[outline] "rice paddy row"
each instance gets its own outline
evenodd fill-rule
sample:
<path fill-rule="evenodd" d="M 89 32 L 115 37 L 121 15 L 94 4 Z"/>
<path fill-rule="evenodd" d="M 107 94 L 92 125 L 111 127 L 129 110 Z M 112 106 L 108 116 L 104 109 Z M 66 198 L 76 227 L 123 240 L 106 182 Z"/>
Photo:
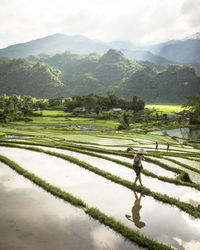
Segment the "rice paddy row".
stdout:
<path fill-rule="evenodd" d="M 108 226 L 123 236 L 127 239 L 134 242 L 143 247 L 145 247 L 149 249 L 172 249 L 171 247 L 149 238 L 142 235 L 136 231 L 126 226 L 112 218 L 113 217 L 108 216 L 97 209 L 92 207 L 88 207 L 83 201 L 75 197 L 69 193 L 67 193 L 39 178 L 33 174 L 27 171 L 14 162 L 5 157 L 0 155 L 0 160 L 9 166 L 17 172 L 33 182 L 45 190 L 56 196 L 69 202 L 73 205 L 77 206 L 81 208 L 85 211 L 85 213 L 102 223 Z"/>
<path fill-rule="evenodd" d="M 175 206 L 193 216 L 196 218 L 200 218 L 200 209 L 199 207 L 195 207 L 190 204 L 185 203 L 178 200 L 174 198 L 155 192 L 153 192 L 149 189 L 145 187 L 137 186 L 133 185 L 130 181 L 125 180 L 108 172 L 104 171 L 92 166 L 92 165 L 88 164 L 73 157 L 66 155 L 45 150 L 39 148 L 22 146 L 17 145 L 13 144 L 0 143 L 0 145 L 10 147 L 14 147 L 26 149 L 47 154 L 58 157 L 63 159 L 74 163 L 92 172 L 101 176 L 118 184 L 120 184 L 130 189 L 141 193 L 145 195 L 151 196 L 155 199 Z M 184 185 L 184 182 L 179 178 L 179 180 L 175 180 L 178 181 L 182 184 L 180 185 Z"/>
<path fill-rule="evenodd" d="M 24 144 L 38 146 L 40 145 L 55 148 L 65 149 L 90 155 L 96 157 L 103 158 L 120 164 L 131 169 L 132 165 L 112 158 L 109 154 L 112 154 L 132 158 L 132 154 L 126 152 L 126 147 L 131 145 L 136 149 L 138 146 L 144 146 L 148 151 L 148 155 L 145 159 L 149 162 L 152 162 L 168 170 L 178 174 L 175 178 L 169 178 L 157 175 L 152 172 L 146 170 L 142 171 L 145 175 L 150 176 L 159 180 L 180 185 L 192 187 L 199 190 L 199 186 L 195 183 L 191 183 L 184 170 L 180 170 L 167 164 L 162 163 L 163 157 L 180 157 L 184 159 L 188 159 L 191 157 L 199 158 L 196 152 L 188 152 L 189 146 L 180 144 L 177 142 L 172 140 L 170 144 L 176 146 L 175 152 L 154 152 L 154 145 L 156 138 L 159 138 L 159 142 L 161 145 L 165 145 L 166 141 L 163 136 L 151 136 L 141 135 L 137 134 L 131 142 L 130 144 L 117 145 L 117 144 L 110 146 L 114 149 L 99 148 L 104 144 L 94 142 L 73 140 L 63 139 L 54 135 L 50 137 L 40 137 L 24 138 L 21 142 L 14 139 L 2 141 L 2 146 L 6 146 L 5 141 L 10 148 L 12 144 L 16 144 L 18 148 L 20 144 Z M 138 239 L 138 236 L 135 231 L 97 209 L 92 207 L 88 207 L 82 199 L 81 201 L 85 205 L 79 205 L 79 198 L 77 205 L 72 198 L 62 198 L 62 195 L 65 196 L 67 192 L 64 192 L 60 197 L 58 192 L 59 195 L 53 194 L 57 197 L 64 199 L 73 204 L 81 208 L 92 217 L 97 219 L 100 222 L 108 226 L 122 235 L 126 238 L 144 247 L 151 249 L 168 249 L 165 244 L 161 246 L 156 243 L 147 241 L 148 238 Z M 139 186 L 133 186 L 129 181 L 122 179 L 107 172 L 97 169 L 90 165 L 80 161 L 78 162 L 71 157 L 71 161 L 82 167 L 84 167 L 92 172 L 104 177 L 105 178 L 130 189 L 152 197 L 157 200 L 163 201 L 164 198 L 164 202 L 175 206 L 196 218 L 200 218 L 200 212 L 199 208 L 172 198 L 171 197 L 154 192 L 147 188 L 143 188 Z M 26 149 L 48 154 L 70 161 L 70 158 L 66 158 L 66 156 L 57 153 L 47 152 L 41 150 L 29 149 L 32 147 L 21 147 Z M 103 133 L 99 136 L 95 133 L 88 133 L 104 139 L 106 134 L 108 139 L 113 139 L 112 133 Z M 131 138 L 128 136 L 121 136 L 119 132 L 119 136 L 115 137 L 121 140 L 127 140 Z M 108 154 L 108 156 L 100 156 L 101 153 Z M 120 150 L 117 148 L 121 146 L 124 150 Z M 189 166 L 185 163 L 185 170 Z M 77 136 L 82 133 L 76 132 Z M 136 148 L 132 145 L 138 144 Z M 139 138 L 146 140 L 146 141 L 139 140 Z M 176 163 L 180 165 L 180 161 Z M 191 171 L 196 172 L 192 168 Z M 49 188 L 53 187 L 51 184 Z M 144 236 L 140 234 L 138 235 L 144 237 Z"/>

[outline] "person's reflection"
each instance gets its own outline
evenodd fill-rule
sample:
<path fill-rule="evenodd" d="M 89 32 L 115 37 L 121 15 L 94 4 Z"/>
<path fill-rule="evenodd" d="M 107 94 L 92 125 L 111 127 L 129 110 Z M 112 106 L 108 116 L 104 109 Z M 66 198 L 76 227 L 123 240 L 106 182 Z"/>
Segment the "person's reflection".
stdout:
<path fill-rule="evenodd" d="M 134 192 L 135 198 L 134 206 L 132 208 L 132 218 L 131 220 L 131 216 L 126 214 L 127 215 L 125 215 L 128 220 L 133 221 L 136 227 L 141 228 L 145 226 L 145 223 L 141 221 L 140 220 L 140 210 L 142 207 L 140 204 L 142 195 L 140 192 L 140 196 L 138 199 L 138 196 L 136 192 Z"/>

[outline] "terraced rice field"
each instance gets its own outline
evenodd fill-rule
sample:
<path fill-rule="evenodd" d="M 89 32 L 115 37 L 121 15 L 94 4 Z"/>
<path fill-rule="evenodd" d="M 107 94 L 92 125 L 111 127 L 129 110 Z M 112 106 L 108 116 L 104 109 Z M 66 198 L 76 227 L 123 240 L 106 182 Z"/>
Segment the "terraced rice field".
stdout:
<path fill-rule="evenodd" d="M 1 237 L 0 244 L 5 249 L 13 249 L 14 245 L 17 249 L 187 249 L 200 250 L 200 151 L 189 144 L 185 144 L 160 135 L 154 135 L 134 133 L 127 134 L 119 133 L 86 134 L 80 133 L 68 134 L 60 133 L 51 137 L 44 136 L 32 137 L 13 137 L 1 138 L 0 145 L 0 172 L 2 205 L 0 230 L 5 237 Z M 135 174 L 132 168 L 133 156 L 142 146 L 147 152 L 143 165 L 142 177 L 143 187 L 139 185 L 133 185 Z M 159 140 L 159 149 L 155 151 L 155 140 Z M 170 152 L 166 150 L 166 141 L 170 141 Z M 131 146 L 135 152 L 127 152 L 127 148 Z M 8 235 L 14 240 L 9 243 Z"/>

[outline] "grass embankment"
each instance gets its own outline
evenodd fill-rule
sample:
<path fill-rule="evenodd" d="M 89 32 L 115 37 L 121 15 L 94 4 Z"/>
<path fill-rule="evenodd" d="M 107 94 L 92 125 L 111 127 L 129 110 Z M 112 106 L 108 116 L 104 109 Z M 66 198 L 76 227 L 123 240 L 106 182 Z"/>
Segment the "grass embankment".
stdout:
<path fill-rule="evenodd" d="M 51 155 L 58 157 L 76 164 L 88 170 L 105 178 L 118 184 L 120 184 L 130 189 L 141 193 L 145 195 L 151 196 L 156 199 L 163 202 L 163 203 L 167 203 L 171 205 L 174 205 L 180 209 L 197 218 L 199 218 L 200 216 L 200 209 L 191 205 L 180 201 L 174 198 L 155 192 L 152 192 L 149 188 L 133 185 L 131 182 L 111 174 L 111 173 L 104 171 L 92 166 L 92 165 L 88 164 L 73 157 L 66 155 L 50 151 L 48 151 L 41 149 L 33 147 L 28 147 L 16 145 L 11 144 L 13 145 L 2 143 L 1 144 L 1 145 L 10 147 L 14 147 L 26 149 Z"/>
<path fill-rule="evenodd" d="M 200 170 L 197 169 L 187 165 L 176 160 L 170 158 L 170 159 L 165 158 L 168 160 L 183 167 L 185 168 L 193 171 L 200 174 Z"/>
<path fill-rule="evenodd" d="M 34 183 L 53 195 L 62 199 L 80 208 L 84 209 L 85 213 L 102 223 L 109 227 L 120 234 L 127 239 L 143 247 L 145 247 L 151 250 L 159 250 L 157 249 L 165 250 L 172 249 L 172 248 L 159 242 L 144 236 L 137 231 L 131 229 L 120 222 L 117 221 L 113 218 L 103 213 L 99 210 L 95 208 L 90 208 L 81 200 L 75 197 L 69 193 L 63 191 L 56 187 L 49 184 L 45 181 L 39 178 L 33 174 L 27 171 L 14 162 L 5 157 L 0 155 L 0 161 L 6 164 L 16 171 L 18 173 L 22 175 L 33 182 Z"/>
<path fill-rule="evenodd" d="M 188 155 L 193 156 L 195 155 L 193 154 L 187 154 L 186 158 L 184 155 L 176 153 L 172 153 L 168 155 L 162 154 L 162 153 L 156 156 L 156 157 L 161 159 L 165 159 L 174 163 L 183 167 L 192 171 L 200 174 L 200 170 L 199 170 L 196 168 L 192 167 L 174 159 L 165 157 L 163 156 L 168 156 L 179 157 L 184 159 L 188 159 L 190 160 L 192 159 L 188 158 Z M 158 163 L 159 164 L 164 167 L 164 166 L 168 166 L 168 165 L 153 159 L 148 158 L 150 159 L 148 160 L 156 163 L 157 161 Z M 155 153 L 153 153 L 150 155 L 155 157 Z M 198 159 L 197 161 L 199 161 Z M 171 166 L 170 168 L 172 168 Z M 176 169 L 175 167 L 174 169 Z"/>

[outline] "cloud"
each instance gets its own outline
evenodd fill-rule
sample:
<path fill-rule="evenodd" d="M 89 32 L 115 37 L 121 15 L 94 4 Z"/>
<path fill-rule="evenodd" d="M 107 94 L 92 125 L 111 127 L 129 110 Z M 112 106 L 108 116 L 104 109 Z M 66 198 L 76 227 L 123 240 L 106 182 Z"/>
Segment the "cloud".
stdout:
<path fill-rule="evenodd" d="M 200 1 L 198 0 L 185 0 L 182 6 L 182 10 L 181 10 L 184 17 L 188 25 L 192 28 L 197 29 L 197 31 L 199 31 L 200 25 Z"/>
<path fill-rule="evenodd" d="M 160 42 L 180 36 L 186 36 L 196 29 L 191 30 L 191 26 L 197 28 L 200 17 L 197 6 L 193 4 L 193 0 L 110 0 L 83 0 L 56 0 L 58 1 L 50 0 L 1 0 L 0 5 L 0 46 L 23 42 L 42 37 L 56 33 L 63 33 L 68 35 L 81 34 L 93 39 L 101 40 L 105 42 L 115 40 L 128 40 L 137 43 L 147 43 Z"/>
<path fill-rule="evenodd" d="M 177 26 L 180 11 L 183 0 L 177 0 L 173 1 L 165 0 L 159 1 L 161 0 L 139 0 L 131 1 L 127 0 L 123 1 L 118 1 L 105 3 L 105 1 L 95 1 L 96 6 L 91 6 L 86 8 L 82 8 L 80 11 L 68 16 L 61 22 L 54 25 L 60 28 L 64 33 L 70 33 L 76 30 L 76 33 L 80 33 L 89 37 L 106 41 L 117 40 L 128 40 L 137 43 L 141 43 L 166 40 L 173 36 L 174 30 L 178 28 Z"/>

